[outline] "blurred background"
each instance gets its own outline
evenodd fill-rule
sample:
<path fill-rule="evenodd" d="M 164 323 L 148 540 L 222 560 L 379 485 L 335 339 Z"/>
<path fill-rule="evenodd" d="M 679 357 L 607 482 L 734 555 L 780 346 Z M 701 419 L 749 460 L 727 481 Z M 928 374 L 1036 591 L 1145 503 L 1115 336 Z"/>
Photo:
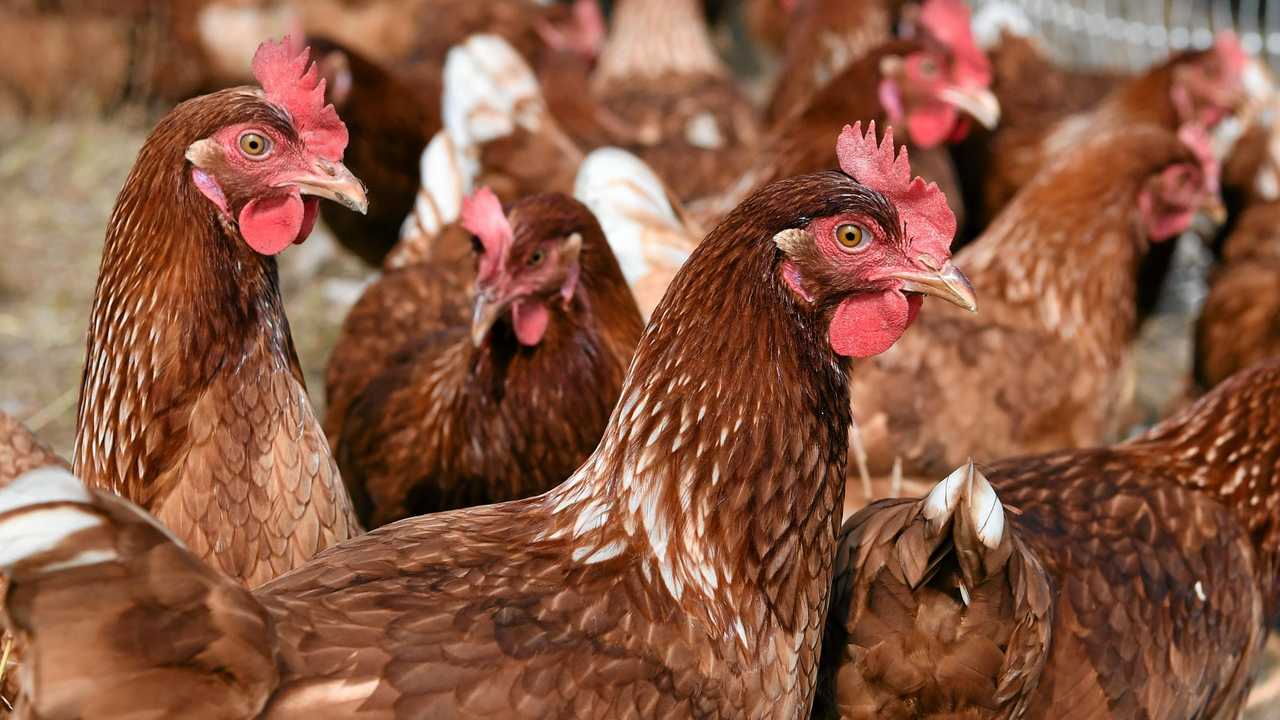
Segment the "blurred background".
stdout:
<path fill-rule="evenodd" d="M 328 37 L 379 62 L 431 56 L 415 43 L 417 29 L 438 21 L 442 5 L 465 14 L 465 1 L 440 0 L 5 0 L 0 3 L 0 270 L 0 409 L 18 417 L 62 455 L 70 458 L 88 314 L 108 215 L 137 151 L 155 120 L 176 102 L 207 91 L 250 81 L 249 60 L 260 40 L 293 32 Z M 1135 72 L 1179 49 L 1209 46 L 1217 29 L 1236 29 L 1246 50 L 1266 57 L 1274 69 L 1280 60 L 1280 3 L 1255 0 L 1220 2 L 1097 0 L 972 0 L 976 23 L 1018 5 L 1018 22 L 1032 24 L 1060 63 Z M 322 370 L 345 313 L 373 274 L 370 267 L 338 246 L 323 226 L 304 245 L 281 256 L 281 274 L 288 315 L 315 405 L 324 408 Z M 1140 407 L 1131 424 L 1140 429 L 1182 396 L 1190 362 L 1190 327 L 1204 295 L 1208 258 L 1200 243 L 1185 237 L 1178 247 L 1177 268 L 1161 299 L 1159 312 L 1144 328 L 1136 374 Z M 763 99 L 778 61 L 765 46 L 747 41 L 752 2 L 717 0 L 707 3 L 719 49 L 750 90 Z M 1276 702 L 1257 702 L 1248 713 L 1251 720 L 1280 717 Z M 1272 671 L 1267 687 L 1280 685 L 1280 671 Z"/>

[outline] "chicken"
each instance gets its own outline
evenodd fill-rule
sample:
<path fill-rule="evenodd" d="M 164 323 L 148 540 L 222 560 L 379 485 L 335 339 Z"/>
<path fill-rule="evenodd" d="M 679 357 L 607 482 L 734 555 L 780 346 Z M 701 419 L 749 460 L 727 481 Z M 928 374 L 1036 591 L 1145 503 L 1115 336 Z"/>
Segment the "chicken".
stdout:
<path fill-rule="evenodd" d="M 770 28 L 771 33 L 785 31 L 782 61 L 765 115 L 767 123 L 772 126 L 782 122 L 790 115 L 807 107 L 820 90 L 852 64 L 895 37 L 894 28 L 903 2 L 896 0 L 762 0 L 753 3 L 764 18 L 785 20 L 785 28 Z M 770 6 L 768 14 L 762 11 L 765 5 Z"/>
<path fill-rule="evenodd" d="M 1127 79 L 1118 73 L 1094 72 L 1066 68 L 1049 59 L 1034 38 L 1004 31 L 988 50 L 993 76 L 991 88 L 1000 105 L 1001 117 L 999 126 L 992 129 L 976 128 L 955 148 L 966 205 L 972 213 L 967 236 L 976 237 L 995 218 L 987 212 L 998 212 L 999 206 L 987 207 L 983 194 L 990 167 L 999 160 L 993 156 L 993 148 L 1008 146 L 1002 135 L 1018 139 L 1039 137 L 1056 123 L 1073 114 L 1085 112 L 1099 104 L 1105 97 Z"/>
<path fill-rule="evenodd" d="M 255 55 L 254 72 L 262 88 L 234 88 L 184 102 L 163 118 L 145 143 L 119 197 L 109 223 L 90 321 L 87 355 L 77 417 L 75 473 L 90 486 L 118 492 L 151 512 L 195 553 L 237 580 L 254 586 L 296 566 L 324 548 L 360 530 L 306 392 L 280 296 L 275 255 L 309 235 L 321 197 L 363 211 L 366 202 L 362 185 L 340 162 L 348 133 L 332 107 L 321 106 L 323 91 L 305 53 L 286 43 L 267 43 Z"/>
<path fill-rule="evenodd" d="M 1034 122 L 1016 126 L 995 135 L 991 141 L 989 169 L 984 173 L 983 218 L 994 219 L 1020 188 L 1029 182 L 1044 165 L 1081 143 L 1092 129 L 1102 124 L 1118 127 L 1140 124 L 1155 124 L 1174 130 L 1188 122 L 1198 122 L 1212 131 L 1220 121 L 1236 112 L 1247 100 L 1243 81 L 1248 60 L 1233 34 L 1223 33 L 1209 50 L 1178 55 L 1119 86 L 1091 111 L 1071 115 L 1050 126 Z"/>
<path fill-rule="evenodd" d="M 1280 355 L 1280 249 L 1280 201 L 1253 205 L 1246 209 L 1233 234 L 1227 239 L 1221 264 L 1213 273 L 1208 294 L 1196 330 L 1195 379 L 1200 388 L 1211 388 L 1236 372 L 1266 359 Z"/>
<path fill-rule="evenodd" d="M 31 674 L 20 709 L 39 716 L 105 713 L 114 708 L 158 716 L 194 706 L 237 717 L 402 716 L 803 718 L 810 708 L 838 525 L 849 422 L 845 357 L 882 351 L 904 332 L 924 292 L 972 305 L 973 296 L 947 284 L 959 277 L 947 258 L 953 220 L 936 188 L 905 181 L 910 169 L 892 148 L 849 128 L 838 141 L 845 170 L 784 179 L 753 195 L 702 242 L 678 274 L 641 341 L 604 437 L 593 456 L 563 484 L 539 497 L 404 520 L 348 541 L 250 593 L 206 568 L 124 500 L 83 488 L 69 477 L 25 477 L 0 497 L 0 566 L 15 578 L 6 608 L 31 649 Z M 111 639 L 156 637 L 161 627 L 168 641 L 155 648 Z M 42 542 L 15 544 L 37 523 Z M 860 239 L 850 235 L 856 222 L 868 223 Z"/>
<path fill-rule="evenodd" d="M 562 195 L 537 195 L 516 202 L 505 215 L 493 192 L 483 188 L 463 206 L 463 225 L 477 238 L 481 248 L 473 312 L 448 279 L 440 289 L 433 265 L 412 266 L 390 273 L 368 290 L 352 314 L 358 317 L 399 313 L 384 306 L 410 304 L 420 315 L 419 330 L 371 373 L 365 374 L 339 417 L 326 418 L 339 466 L 364 521 L 374 527 L 411 515 L 528 497 L 547 490 L 572 474 L 598 444 L 642 329 L 640 314 L 598 222 L 582 204 Z M 364 339 L 347 331 L 339 342 L 361 344 Z"/>
<path fill-rule="evenodd" d="M 885 719 L 925 717 L 1234 718 L 1242 712 L 1252 669 L 1280 603 L 1277 469 L 1280 465 L 1280 364 L 1273 363 L 1237 375 L 1193 406 L 1132 441 L 1115 446 L 1003 460 L 979 472 L 971 465 L 952 474 L 922 500 L 884 500 L 855 515 L 842 530 L 823 651 L 816 716 Z"/>
<path fill-rule="evenodd" d="M 418 158 L 440 124 L 439 114 L 429 115 L 426 103 L 418 102 L 411 87 L 394 73 L 356 52 L 325 38 L 313 36 L 309 39 L 321 77 L 326 80 L 326 98 L 342 115 L 352 138 L 344 158 L 351 171 L 367 183 L 369 193 L 375 200 L 367 214 L 361 215 L 326 205 L 320 209 L 321 216 L 340 244 L 371 265 L 378 266 L 399 239 L 402 223 L 412 209 L 417 189 Z"/>
<path fill-rule="evenodd" d="M 1097 444 L 1113 438 L 1132 394 L 1129 362 L 1136 329 L 1137 279 L 1143 255 L 1153 246 L 1185 232 L 1198 209 L 1216 202 L 1216 167 L 1205 131 L 1187 125 L 1180 137 L 1153 125 L 1114 130 L 1102 124 L 1088 141 L 1041 172 L 981 237 L 957 255 L 984 301 L 978 316 L 935 306 L 921 313 L 917 329 L 892 351 L 861 366 L 851 379 L 852 399 L 869 477 L 890 477 L 898 459 L 907 478 L 939 477 L 969 457 L 987 458 Z M 864 484 L 846 494 L 848 509 L 855 509 L 878 495 Z M 849 468 L 862 480 L 863 460 L 856 455 Z"/>
<path fill-rule="evenodd" d="M 986 88 L 970 85 L 971 72 L 962 69 L 963 61 L 952 58 L 942 46 L 914 41 L 896 41 L 880 46 L 856 62 L 824 87 L 808 107 L 769 132 L 747 171 L 730 188 L 688 205 L 695 218 L 708 225 L 737 204 L 749 191 L 780 178 L 836 167 L 827 139 L 852 119 L 879 120 L 906 127 L 908 138 L 917 145 L 932 147 L 961 130 L 966 121 L 958 111 L 973 112 L 989 123 L 998 113 Z M 958 202 L 952 205 L 953 213 L 962 210 Z"/>
<path fill-rule="evenodd" d="M 676 271 L 702 234 L 687 217 L 663 180 L 638 158 L 616 147 L 601 148 L 585 159 L 550 113 L 531 70 L 504 41 L 489 36 L 476 36 L 451 52 L 446 71 L 446 129 L 434 137 L 420 159 L 421 184 L 412 214 L 404 222 L 400 242 L 386 258 L 386 268 L 397 268 L 430 260 L 439 273 L 451 273 L 454 287 L 468 283 L 473 272 L 470 237 L 456 226 L 464 193 L 491 182 L 498 197 L 514 201 L 548 188 L 573 193 L 599 217 L 611 246 L 640 305 L 643 316 L 647 319 Z"/>
<path fill-rule="evenodd" d="M 6 485 L 27 471 L 44 466 L 59 466 L 66 467 L 67 463 L 52 452 L 32 433 L 15 418 L 0 411 L 0 487 Z"/>
<path fill-rule="evenodd" d="M 713 47 L 698 0 L 624 0 L 616 5 L 610 34 L 590 83 L 604 113 L 619 120 L 601 124 L 604 144 L 617 145 L 633 152 L 666 179 L 676 197 L 685 202 L 727 186 L 741 173 L 760 134 L 755 110 L 740 91 Z"/>

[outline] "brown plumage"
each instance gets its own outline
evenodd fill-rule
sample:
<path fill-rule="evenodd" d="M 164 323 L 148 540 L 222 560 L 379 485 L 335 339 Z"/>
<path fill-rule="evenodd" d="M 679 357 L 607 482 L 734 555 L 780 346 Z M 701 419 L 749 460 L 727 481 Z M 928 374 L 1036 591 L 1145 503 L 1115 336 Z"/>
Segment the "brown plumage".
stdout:
<path fill-rule="evenodd" d="M 302 189 L 355 206 L 363 201 L 359 181 L 312 143 L 338 140 L 326 114 L 294 98 L 290 114 L 273 99 L 282 89 L 267 96 L 252 87 L 227 90 L 183 103 L 162 119 L 146 141 L 118 199 L 108 227 L 90 324 L 87 355 L 77 419 L 75 471 L 88 485 L 115 491 L 154 513 L 195 555 L 250 586 L 268 580 L 360 530 L 309 401 L 281 301 L 275 258 L 251 248 L 246 230 L 258 247 L 301 240 L 307 227 Z M 297 224 L 281 238 L 274 200 L 297 204 Z M 266 156 L 262 161 L 240 159 L 247 137 L 238 127 L 250 128 Z M 298 136 L 306 118 L 307 141 Z"/>
<path fill-rule="evenodd" d="M 51 465 L 67 468 L 67 463 L 55 454 L 15 418 L 0 411 L 0 487 L 6 485 L 20 475 L 32 469 Z"/>
<path fill-rule="evenodd" d="M 997 147 L 1002 152 L 1016 152 L 1020 145 L 1042 136 L 1046 130 L 1065 117 L 1092 109 L 1126 79 L 1123 75 L 1066 68 L 1049 59 L 1034 39 L 1005 31 L 988 53 L 993 70 L 992 90 L 1001 105 L 1000 125 L 993 129 L 976 128 L 956 149 L 966 201 L 972 212 L 969 227 L 972 236 L 978 235 L 994 218 L 1006 201 L 987 204 L 983 195 L 992 165 L 1001 161 L 994 154 Z M 998 186 L 998 193 L 1007 194 L 1009 190 Z"/>
<path fill-rule="evenodd" d="M 845 125 L 854 121 L 875 122 L 883 128 L 890 117 L 881 100 L 881 84 L 892 76 L 903 89 L 902 109 L 907 116 L 936 101 L 937 87 L 919 87 L 914 79 L 907 77 L 904 67 L 906 58 L 927 58 L 941 67 L 949 67 L 946 51 L 938 46 L 917 41 L 898 40 L 877 46 L 823 86 L 802 111 L 791 115 L 765 135 L 747 170 L 735 177 L 734 182 L 721 191 L 690 204 L 690 211 L 705 225 L 712 224 L 750 192 L 777 179 L 836 167 L 836 160 L 829 141 Z M 957 218 L 963 218 L 963 205 L 944 146 L 940 146 L 923 153 L 911 148 L 912 164 L 922 176 L 942 187 Z M 915 163 L 917 156 L 928 157 L 924 162 Z M 909 139 L 908 133 L 899 132 L 903 140 Z"/>
<path fill-rule="evenodd" d="M 786 31 L 782 63 L 777 75 L 778 79 L 765 114 L 767 123 L 772 127 L 807 107 L 824 86 L 874 49 L 894 38 L 894 26 L 903 2 L 899 0 L 763 0 L 755 5 L 777 6 L 779 10 L 788 3 L 794 7 L 784 13 Z M 850 121 L 865 117 L 857 114 L 846 119 Z"/>
<path fill-rule="evenodd" d="M 1195 153 L 1171 133 L 1153 126 L 1112 131 L 1100 126 L 1097 136 L 1041 173 L 982 236 L 958 255 L 983 303 L 977 316 L 936 306 L 922 310 L 915 330 L 891 351 L 863 364 L 851 379 L 853 406 L 873 477 L 887 476 L 898 457 L 908 477 L 938 477 L 970 457 L 986 458 L 1091 445 L 1111 439 L 1131 393 L 1128 364 L 1137 329 L 1136 290 L 1140 261 L 1153 243 L 1151 222 L 1175 218 L 1160 237 L 1185 229 L 1193 212 L 1212 196 Z M 870 500 L 855 482 L 845 498 L 853 509 Z"/>
<path fill-rule="evenodd" d="M 866 508 L 847 523 L 841 537 L 815 717 L 880 718 L 952 717 L 975 718 L 1238 718 L 1250 684 L 1250 672 L 1277 611 L 1280 534 L 1276 521 L 1280 495 L 1280 366 L 1274 363 L 1236 376 L 1201 401 L 1137 439 L 1117 446 L 1000 461 L 984 471 L 999 497 L 980 478 L 958 470 L 926 500 L 884 500 Z"/>
<path fill-rule="evenodd" d="M 623 122 L 605 125 L 601 144 L 617 145 L 632 151 L 664 178 L 682 202 L 723 188 L 740 175 L 760 134 L 755 111 L 740 91 L 711 42 L 700 3 L 695 0 L 626 0 L 616 5 L 609 37 L 592 78 L 593 91 L 605 111 Z"/>
<path fill-rule="evenodd" d="M 37 684 L 26 684 L 30 713 L 74 715 L 112 706 L 159 714 L 175 704 L 244 716 L 299 717 L 360 713 L 373 717 L 413 716 L 801 718 L 809 713 L 839 515 L 849 421 L 845 369 L 835 350 L 879 330 L 879 302 L 907 311 L 905 278 L 926 278 L 922 253 L 945 265 L 947 239 L 921 227 L 904 234 L 899 216 L 933 217 L 946 203 L 926 190 L 898 203 L 838 172 L 782 180 L 752 197 L 701 243 L 674 281 L 642 339 L 600 448 L 568 481 L 540 497 L 408 519 L 350 540 L 249 595 L 194 561 L 145 519 L 100 496 L 86 496 L 72 480 L 47 484 L 52 505 L 27 497 L 0 518 L 0 546 L 45 510 L 54 543 L 0 558 L 16 580 L 7 608 L 31 646 Z M 835 247 L 849 221 L 867 222 L 868 252 L 853 255 Z M 893 156 L 889 144 L 858 168 L 870 182 Z M 170 640 L 158 656 L 125 639 L 154 637 L 161 626 Z M 897 196 L 900 165 L 877 184 Z M 853 154 L 866 145 L 849 130 Z M 81 622 L 65 623 L 70 608 Z"/>
<path fill-rule="evenodd" d="M 1223 117 L 1238 109 L 1245 99 L 1242 77 L 1244 61 L 1235 41 L 1219 38 L 1216 48 L 1177 55 L 1116 87 L 1092 109 L 1067 116 L 1052 124 L 1036 121 L 1012 126 L 992 137 L 989 153 L 990 161 L 983 176 L 983 219 L 993 220 L 1019 189 L 1029 182 L 1045 165 L 1078 145 L 1087 135 L 1088 129 L 1101 126 L 1122 127 L 1138 124 L 1153 124 L 1174 130 L 1189 121 L 1201 122 L 1211 129 Z M 1186 92 L 1188 100 L 1180 107 L 1174 95 Z"/>
<path fill-rule="evenodd" d="M 1256 202 L 1245 209 L 1225 243 L 1220 264 L 1212 273 L 1209 292 L 1196 327 L 1195 380 L 1202 389 L 1211 388 L 1235 373 L 1254 364 L 1280 354 L 1280 201 Z"/>
<path fill-rule="evenodd" d="M 523 283 L 518 274 L 555 270 L 548 283 L 532 288 L 533 297 L 561 292 L 563 274 L 578 273 L 567 304 L 558 295 L 547 303 L 551 312 L 545 335 L 529 347 L 517 338 L 508 309 L 489 330 L 473 326 L 472 294 L 457 287 L 430 263 L 395 270 L 373 285 L 352 312 L 339 343 L 354 350 L 335 355 L 329 373 L 346 386 L 328 388 L 337 401 L 325 421 L 345 481 L 350 487 L 363 520 L 372 527 L 411 515 L 523 498 L 548 490 L 572 474 L 595 448 L 614 405 L 643 324 L 614 255 L 597 222 L 581 203 L 560 195 L 532 196 L 513 205 L 508 213 L 515 240 L 501 251 L 507 268 L 524 268 L 536 253 L 545 258 L 538 266 L 520 272 L 508 283 Z M 398 332 L 411 312 L 415 320 L 412 334 Z M 374 319 L 396 318 L 389 334 Z M 370 342 L 386 355 L 370 358 Z M 475 331 L 485 332 L 477 345 Z"/>

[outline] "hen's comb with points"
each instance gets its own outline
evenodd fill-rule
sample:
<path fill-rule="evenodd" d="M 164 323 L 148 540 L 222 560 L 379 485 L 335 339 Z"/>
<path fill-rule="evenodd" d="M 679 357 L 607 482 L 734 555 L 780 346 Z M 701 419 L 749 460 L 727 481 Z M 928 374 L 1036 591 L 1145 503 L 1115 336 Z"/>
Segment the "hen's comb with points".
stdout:
<path fill-rule="evenodd" d="M 317 68 L 310 60 L 310 50 L 306 47 L 300 47 L 292 36 L 286 36 L 283 41 L 265 41 L 258 48 L 252 61 L 252 72 L 264 91 L 269 101 L 287 110 L 302 140 L 310 151 L 329 160 L 340 161 L 348 141 L 348 132 L 333 106 L 324 103 L 325 81 L 319 77 Z"/>
<path fill-rule="evenodd" d="M 884 195 L 896 208 L 912 247 L 921 249 L 937 259 L 950 257 L 950 246 L 956 231 L 957 222 L 944 194 L 935 183 L 927 183 L 920 177 L 912 178 L 907 148 L 896 154 L 891 127 L 886 127 L 882 141 L 877 145 L 874 120 L 863 135 L 860 122 L 851 127 L 846 125 L 838 138 L 837 153 L 841 169 L 859 183 Z"/>
<path fill-rule="evenodd" d="M 954 59 L 953 77 L 958 85 L 968 87 L 989 86 L 992 80 L 992 72 L 989 60 L 977 44 L 972 32 L 969 8 L 963 0 L 926 0 L 920 11 L 920 23 L 935 39 L 948 47 Z"/>
<path fill-rule="evenodd" d="M 504 248 L 513 241 L 513 231 L 498 198 L 489 187 L 485 186 L 480 188 L 463 200 L 460 216 L 460 222 L 463 228 L 477 237 L 484 246 L 487 261 L 497 262 L 502 256 Z"/>

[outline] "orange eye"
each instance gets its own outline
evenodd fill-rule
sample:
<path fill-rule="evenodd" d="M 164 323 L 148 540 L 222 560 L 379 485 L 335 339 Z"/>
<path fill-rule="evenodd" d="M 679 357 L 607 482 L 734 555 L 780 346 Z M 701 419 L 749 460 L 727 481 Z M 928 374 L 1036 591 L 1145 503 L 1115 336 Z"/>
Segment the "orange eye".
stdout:
<path fill-rule="evenodd" d="M 239 148 L 244 155 L 253 159 L 260 159 L 266 156 L 270 149 L 270 141 L 264 136 L 258 133 L 252 132 L 246 132 L 239 137 Z"/>
<path fill-rule="evenodd" d="M 869 243 L 871 234 L 858 224 L 849 223 L 838 226 L 835 231 L 835 237 L 842 248 L 849 252 L 855 252 L 863 250 Z"/>

